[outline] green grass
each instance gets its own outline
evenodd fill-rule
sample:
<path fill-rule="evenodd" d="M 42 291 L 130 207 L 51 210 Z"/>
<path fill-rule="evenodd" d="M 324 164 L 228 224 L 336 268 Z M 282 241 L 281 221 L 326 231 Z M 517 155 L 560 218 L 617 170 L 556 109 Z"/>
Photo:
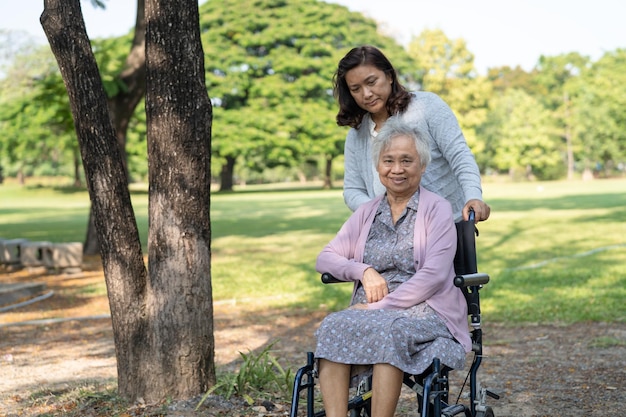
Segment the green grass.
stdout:
<path fill-rule="evenodd" d="M 592 321 L 626 322 L 626 212 L 626 179 L 585 182 L 511 183 L 485 182 L 484 187 L 485 198 L 492 207 L 491 219 L 479 225 L 478 251 L 480 270 L 490 273 L 492 280 L 481 292 L 485 320 L 511 323 L 532 322 L 571 322 Z M 293 190 L 267 187 L 247 187 L 245 191 L 225 194 L 213 193 L 211 205 L 212 235 L 212 276 L 214 299 L 217 303 L 253 303 L 259 306 L 316 309 L 336 309 L 346 305 L 351 289 L 349 285 L 322 286 L 314 269 L 315 259 L 320 250 L 334 235 L 349 213 L 343 202 L 340 190 L 325 191 L 314 189 Z M 85 191 L 68 188 L 45 188 L 2 185 L 0 189 L 0 237 L 56 241 L 84 241 L 90 199 Z M 133 201 L 144 249 L 147 243 L 147 194 L 139 191 L 133 193 Z"/>
<path fill-rule="evenodd" d="M 589 321 L 626 322 L 626 267 L 626 180 L 609 180 L 588 182 L 553 182 L 538 184 L 486 184 L 485 189 L 486 198 L 492 206 L 493 214 L 489 221 L 480 225 L 481 235 L 478 240 L 480 267 L 493 277 L 483 292 L 483 311 L 490 320 L 509 322 L 572 322 Z"/>

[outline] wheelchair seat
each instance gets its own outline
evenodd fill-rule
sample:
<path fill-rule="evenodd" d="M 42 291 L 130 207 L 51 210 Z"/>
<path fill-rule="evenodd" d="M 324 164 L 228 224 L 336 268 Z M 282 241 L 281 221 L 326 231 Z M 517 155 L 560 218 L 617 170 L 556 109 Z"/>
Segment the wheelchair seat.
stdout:
<path fill-rule="evenodd" d="M 469 379 L 469 405 L 459 403 L 460 393 L 455 404 L 449 404 L 448 399 L 449 390 L 448 375 L 451 369 L 445 366 L 436 358 L 427 371 L 420 375 L 405 374 L 403 384 L 416 393 L 419 413 L 423 417 L 435 417 L 463 415 L 467 417 L 494 417 L 493 409 L 486 405 L 487 396 L 498 400 L 499 396 L 481 387 L 477 379 L 478 370 L 482 361 L 482 336 L 479 291 L 491 279 L 487 273 L 478 273 L 475 238 L 479 235 L 474 222 L 473 212 L 470 212 L 470 220 L 456 222 L 457 238 L 457 249 L 454 261 L 455 276 L 453 284 L 462 291 L 467 302 L 472 346 L 473 360 L 465 382 Z M 314 412 L 316 368 L 313 352 L 307 352 L 307 365 L 297 371 L 294 380 L 290 417 L 297 417 L 300 393 L 307 389 L 307 398 L 306 413 L 307 417 L 325 417 L 325 410 Z M 369 385 L 371 381 L 364 384 L 364 389 L 359 389 L 354 397 L 349 400 L 348 409 L 351 417 L 370 416 L 371 391 Z M 345 282 L 338 280 L 325 272 L 321 277 L 322 282 L 326 284 Z"/>

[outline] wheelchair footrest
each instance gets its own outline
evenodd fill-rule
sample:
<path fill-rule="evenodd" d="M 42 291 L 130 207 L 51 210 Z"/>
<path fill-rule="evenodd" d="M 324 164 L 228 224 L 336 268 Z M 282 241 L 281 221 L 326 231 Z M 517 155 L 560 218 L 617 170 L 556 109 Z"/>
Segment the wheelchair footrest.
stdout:
<path fill-rule="evenodd" d="M 461 414 L 465 414 L 467 407 L 461 404 L 455 404 L 457 405 L 452 405 L 445 408 L 441 411 L 443 417 L 444 416 L 449 417 L 456 416 Z"/>
<path fill-rule="evenodd" d="M 486 391 L 487 396 L 488 396 L 494 399 L 499 400 L 501 396 L 491 391 L 487 390 Z"/>

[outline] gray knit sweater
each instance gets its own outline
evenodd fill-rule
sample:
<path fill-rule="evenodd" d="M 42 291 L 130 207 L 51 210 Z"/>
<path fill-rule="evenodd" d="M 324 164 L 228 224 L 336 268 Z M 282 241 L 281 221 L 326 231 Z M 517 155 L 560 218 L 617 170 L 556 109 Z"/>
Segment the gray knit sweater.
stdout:
<path fill-rule="evenodd" d="M 403 119 L 412 125 L 429 140 L 432 160 L 422 178 L 421 183 L 423 187 L 444 197 L 451 203 L 456 221 L 460 221 L 462 209 L 467 201 L 474 199 L 482 200 L 481 179 L 479 169 L 463 135 L 455 115 L 447 104 L 437 94 L 426 92 L 414 92 L 412 100 L 407 109 L 402 115 Z M 344 152 L 345 162 L 344 185 L 344 201 L 353 212 L 359 205 L 385 192 L 372 161 L 370 145 L 371 140 L 370 129 L 371 118 L 367 113 L 358 129 L 350 129 L 346 138 Z"/>

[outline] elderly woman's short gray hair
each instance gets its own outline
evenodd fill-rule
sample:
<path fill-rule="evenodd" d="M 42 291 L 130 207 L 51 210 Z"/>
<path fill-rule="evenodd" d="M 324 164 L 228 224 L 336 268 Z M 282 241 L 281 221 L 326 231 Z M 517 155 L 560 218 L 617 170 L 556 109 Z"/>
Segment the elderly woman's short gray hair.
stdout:
<path fill-rule="evenodd" d="M 374 165 L 378 165 L 379 159 L 382 152 L 389 147 L 391 140 L 399 136 L 406 136 L 414 140 L 415 145 L 417 152 L 420 157 L 420 163 L 424 169 L 431 160 L 430 147 L 428 141 L 410 125 L 397 116 L 393 116 L 388 118 L 376 137 L 372 140 L 372 157 Z"/>

